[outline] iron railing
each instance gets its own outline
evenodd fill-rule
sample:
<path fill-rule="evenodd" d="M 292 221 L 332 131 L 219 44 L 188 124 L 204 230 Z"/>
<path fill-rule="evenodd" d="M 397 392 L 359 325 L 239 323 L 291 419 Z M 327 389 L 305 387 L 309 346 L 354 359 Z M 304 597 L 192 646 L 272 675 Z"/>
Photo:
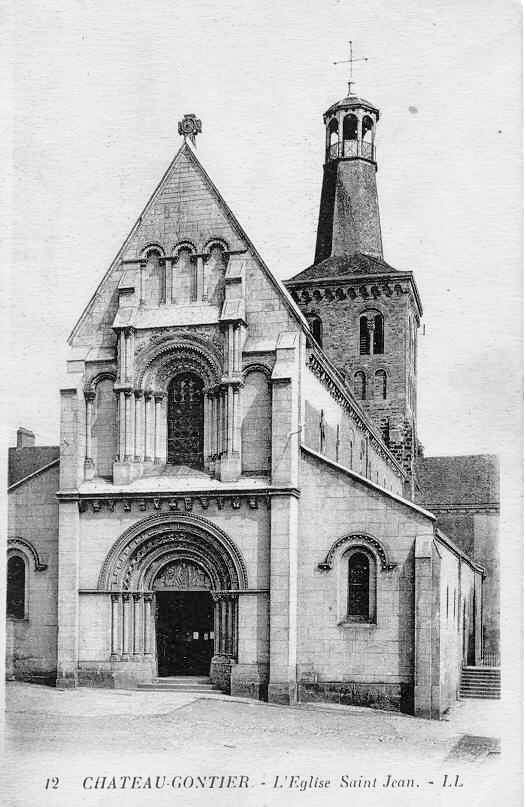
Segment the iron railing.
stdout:
<path fill-rule="evenodd" d="M 500 658 L 500 654 L 496 652 L 484 652 L 479 661 L 479 666 L 490 667 L 500 667 L 501 662 Z"/>
<path fill-rule="evenodd" d="M 327 149 L 326 158 L 328 161 L 340 158 L 356 158 L 361 157 L 375 162 L 375 149 L 372 143 L 366 141 L 348 140 L 332 142 Z"/>

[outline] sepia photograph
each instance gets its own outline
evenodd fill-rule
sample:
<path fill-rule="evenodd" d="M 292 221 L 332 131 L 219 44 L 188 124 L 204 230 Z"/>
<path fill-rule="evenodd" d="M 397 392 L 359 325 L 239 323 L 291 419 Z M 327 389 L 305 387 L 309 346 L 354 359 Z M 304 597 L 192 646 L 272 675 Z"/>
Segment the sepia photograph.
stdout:
<path fill-rule="evenodd" d="M 471 805 L 522 804 L 522 8 L 515 2 L 335 0 L 312 5 L 298 0 L 153 0 L 145 5 L 95 0 L 30 2 L 7 11 L 7 249 L 2 275 L 6 515 L 3 536 L 5 724 L 0 802 L 7 807 L 222 805 Z"/>

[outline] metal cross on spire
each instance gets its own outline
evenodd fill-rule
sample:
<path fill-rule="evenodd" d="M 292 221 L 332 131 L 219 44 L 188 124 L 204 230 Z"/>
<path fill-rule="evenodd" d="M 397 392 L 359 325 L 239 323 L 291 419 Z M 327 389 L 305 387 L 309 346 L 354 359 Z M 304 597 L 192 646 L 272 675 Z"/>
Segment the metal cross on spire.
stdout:
<path fill-rule="evenodd" d="M 368 57 L 361 57 L 353 58 L 353 54 L 352 41 L 349 41 L 349 59 L 337 61 L 333 62 L 334 65 L 343 64 L 349 64 L 348 96 L 351 94 L 351 85 L 356 84 L 353 80 L 353 63 L 360 61 L 368 61 Z"/>

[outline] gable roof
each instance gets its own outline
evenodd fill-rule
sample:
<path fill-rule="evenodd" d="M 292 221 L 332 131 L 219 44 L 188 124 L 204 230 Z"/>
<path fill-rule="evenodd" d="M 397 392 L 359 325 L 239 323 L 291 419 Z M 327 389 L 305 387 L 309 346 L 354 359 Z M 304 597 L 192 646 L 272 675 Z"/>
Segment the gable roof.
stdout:
<path fill-rule="evenodd" d="M 281 281 L 276 278 L 267 266 L 206 171 L 189 142 L 185 141 L 179 149 L 152 193 L 133 226 L 113 259 L 91 298 L 68 337 L 68 341 L 70 345 L 77 334 L 81 325 L 96 302 L 100 292 L 111 272 L 117 265 L 157 198 L 166 181 L 178 162 L 183 158 L 187 158 L 198 173 L 208 189 L 215 199 L 229 223 L 239 237 L 246 245 L 248 250 L 258 263 L 265 274 L 287 306 L 290 312 L 301 326 L 308 332 L 308 326 L 302 314 Z"/>
<path fill-rule="evenodd" d="M 38 447 L 9 448 L 8 455 L 8 486 L 9 488 L 38 473 L 53 465 L 59 461 L 60 450 L 58 446 L 36 446 Z"/>
<path fill-rule="evenodd" d="M 428 507 L 444 505 L 479 505 L 499 503 L 499 477 L 498 458 L 493 455 L 468 455 L 464 456 L 444 456 L 417 458 L 417 477 L 420 490 L 416 497 L 417 501 Z"/>

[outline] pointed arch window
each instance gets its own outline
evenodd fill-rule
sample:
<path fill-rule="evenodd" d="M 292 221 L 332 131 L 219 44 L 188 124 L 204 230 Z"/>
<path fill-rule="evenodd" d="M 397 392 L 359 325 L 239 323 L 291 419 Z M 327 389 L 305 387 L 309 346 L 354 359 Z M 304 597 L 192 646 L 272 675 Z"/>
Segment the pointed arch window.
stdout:
<path fill-rule="evenodd" d="M 6 608 L 7 616 L 14 619 L 24 619 L 26 616 L 26 564 L 24 558 L 19 555 L 12 555 L 8 558 L 7 565 L 7 597 Z"/>
<path fill-rule="evenodd" d="M 361 400 L 366 400 L 366 377 L 364 371 L 357 371 L 354 375 L 354 393 L 357 398 Z"/>
<path fill-rule="evenodd" d="M 377 370 L 375 373 L 375 397 L 378 399 L 387 399 L 387 376 L 386 371 L 382 370 Z"/>

